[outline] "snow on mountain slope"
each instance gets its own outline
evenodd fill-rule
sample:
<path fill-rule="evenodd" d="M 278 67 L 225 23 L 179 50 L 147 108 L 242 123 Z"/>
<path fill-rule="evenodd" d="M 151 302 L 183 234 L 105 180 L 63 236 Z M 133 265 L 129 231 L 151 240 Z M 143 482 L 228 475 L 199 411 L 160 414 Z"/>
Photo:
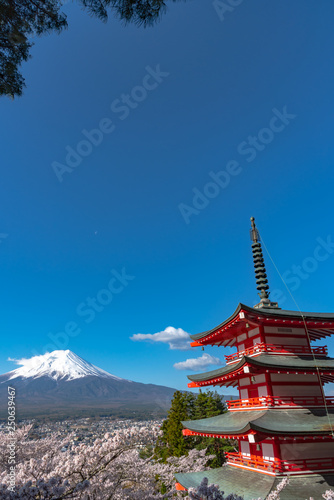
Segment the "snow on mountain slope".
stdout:
<path fill-rule="evenodd" d="M 12 380 L 19 377 L 26 378 L 33 378 L 35 379 L 46 376 L 56 380 L 73 380 L 89 376 L 94 376 L 118 380 L 124 380 L 101 369 L 86 361 L 69 350 L 55 350 L 55 351 L 27 359 L 13 360 L 21 367 L 5 374 L 8 375 L 7 380 Z"/>

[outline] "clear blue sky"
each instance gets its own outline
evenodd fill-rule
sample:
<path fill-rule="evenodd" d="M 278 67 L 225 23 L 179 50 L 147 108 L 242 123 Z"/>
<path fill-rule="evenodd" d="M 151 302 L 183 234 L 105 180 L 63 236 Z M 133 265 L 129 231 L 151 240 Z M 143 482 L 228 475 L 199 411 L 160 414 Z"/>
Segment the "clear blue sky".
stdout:
<path fill-rule="evenodd" d="M 112 17 L 105 25 L 69 2 L 64 8 L 70 27 L 65 33 L 37 38 L 30 61 L 22 67 L 28 85 L 23 97 L 14 101 L 1 99 L 0 265 L 1 337 L 0 374 L 15 368 L 6 358 L 21 358 L 44 353 L 52 335 L 62 332 L 69 322 L 75 322 L 81 333 L 68 338 L 63 346 L 111 373 L 133 380 L 186 388 L 188 371 L 175 370 L 173 364 L 201 356 L 203 352 L 172 349 L 165 343 L 132 341 L 131 335 L 158 333 L 170 326 L 193 334 L 214 327 L 233 312 L 239 301 L 253 306 L 257 301 L 249 238 L 249 217 L 254 216 L 267 246 L 279 270 L 288 278 L 298 305 L 303 311 L 334 311 L 334 252 L 331 246 L 317 254 L 318 238 L 334 240 L 333 209 L 333 173 L 334 3 L 330 0 L 294 0 L 241 2 L 239 6 L 219 16 L 212 2 L 196 0 L 170 4 L 160 23 L 150 30 L 124 25 Z M 112 270 L 123 270 L 134 278 L 93 318 L 87 311 L 87 297 L 93 298 L 110 283 Z M 280 306 L 295 309 L 268 257 L 266 261 L 271 288 L 281 292 Z M 102 126 L 104 132 L 90 139 L 101 144 L 91 146 L 82 132 Z M 223 360 L 224 350 L 211 348 L 206 352 Z M 196 189 L 213 196 L 206 201 L 195 196 Z M 213 184 L 212 172 L 219 172 L 221 185 Z M 82 156 L 70 156 L 66 165 L 66 154 L 76 148 Z M 334 356 L 334 340 L 329 340 L 330 353 Z M 59 175 L 59 164 L 68 170 Z"/>

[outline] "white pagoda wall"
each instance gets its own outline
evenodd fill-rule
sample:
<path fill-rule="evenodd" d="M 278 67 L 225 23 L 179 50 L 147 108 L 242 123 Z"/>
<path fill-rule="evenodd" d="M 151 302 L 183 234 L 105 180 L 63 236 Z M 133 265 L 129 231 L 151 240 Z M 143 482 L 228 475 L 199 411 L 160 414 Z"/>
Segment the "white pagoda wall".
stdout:
<path fill-rule="evenodd" d="M 264 336 L 266 344 L 287 345 L 309 346 L 310 345 L 307 334 L 303 328 L 290 328 L 268 327 L 264 327 Z"/>
<path fill-rule="evenodd" d="M 293 374 L 271 374 L 270 377 L 272 385 L 273 396 L 279 397 L 286 396 L 322 396 L 322 392 L 317 375 L 313 375 L 307 374 L 308 375 L 301 374 L 297 375 Z M 280 382 L 285 384 L 280 385 Z"/>

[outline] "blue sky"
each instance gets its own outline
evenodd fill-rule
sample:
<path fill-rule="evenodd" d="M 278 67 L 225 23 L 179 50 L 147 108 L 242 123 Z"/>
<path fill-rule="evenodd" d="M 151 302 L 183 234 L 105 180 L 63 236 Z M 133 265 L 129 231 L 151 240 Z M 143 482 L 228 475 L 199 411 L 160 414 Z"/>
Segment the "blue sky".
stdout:
<path fill-rule="evenodd" d="M 239 302 L 253 306 L 257 301 L 249 238 L 250 216 L 254 216 L 272 258 L 291 286 L 300 310 L 333 312 L 334 238 L 333 215 L 333 58 L 334 36 L 332 25 L 334 6 L 332 0 L 295 0 L 242 2 L 230 11 L 218 13 L 212 2 L 195 1 L 172 3 L 158 25 L 149 29 L 125 26 L 111 16 L 107 24 L 90 17 L 72 2 L 64 6 L 70 28 L 65 33 L 37 38 L 30 61 L 21 68 L 28 84 L 23 97 L 15 101 L 1 98 L 1 209 L 0 230 L 1 279 L 0 291 L 2 343 L 0 361 L 1 374 L 16 367 L 7 357 L 21 358 L 44 353 L 50 346 L 67 348 L 96 365 L 120 377 L 186 389 L 188 370 L 176 370 L 172 365 L 201 356 L 203 352 L 170 349 L 168 343 L 131 341 L 133 334 L 155 334 L 170 327 L 194 334 L 212 328 L 231 314 Z M 296 308 L 266 255 L 270 285 L 282 308 Z M 88 301 L 98 297 L 106 305 L 97 304 L 94 314 L 87 313 Z M 214 347 L 205 352 L 221 359 L 229 352 Z M 102 292 L 114 278 L 112 299 Z M 316 258 L 319 241 L 326 242 L 320 259 Z M 331 352 L 334 356 L 334 340 L 326 340 Z"/>

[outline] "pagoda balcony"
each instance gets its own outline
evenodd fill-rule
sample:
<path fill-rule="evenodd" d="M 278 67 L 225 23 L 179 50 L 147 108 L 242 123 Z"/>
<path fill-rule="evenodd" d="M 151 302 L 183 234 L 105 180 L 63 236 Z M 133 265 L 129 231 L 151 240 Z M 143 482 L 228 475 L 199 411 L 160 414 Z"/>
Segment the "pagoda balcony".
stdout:
<path fill-rule="evenodd" d="M 281 460 L 276 458 L 269 460 L 267 460 L 262 457 L 253 455 L 247 456 L 240 453 L 230 453 L 228 452 L 224 454 L 226 455 L 228 465 L 233 465 L 237 467 L 255 469 L 271 475 L 282 474 L 301 474 L 318 472 L 333 471 L 334 469 L 334 457 L 301 459 L 293 459 L 293 461 Z"/>
<path fill-rule="evenodd" d="M 287 408 L 300 407 L 306 408 L 317 407 L 334 406 L 334 397 L 325 397 L 325 403 L 323 397 L 317 396 L 285 396 L 281 397 L 265 396 L 261 397 L 226 401 L 227 406 L 230 411 L 237 410 L 257 410 L 265 408 L 273 408 L 282 409 L 282 407 L 289 407 Z"/>
<path fill-rule="evenodd" d="M 225 355 L 226 364 L 230 364 L 240 360 L 243 356 L 255 356 L 262 353 L 273 354 L 295 355 L 312 356 L 328 356 L 328 350 L 327 346 L 321 346 L 313 348 L 310 348 L 306 346 L 294 345 L 278 345 L 262 343 L 259 343 L 246 349 L 230 355 Z"/>

